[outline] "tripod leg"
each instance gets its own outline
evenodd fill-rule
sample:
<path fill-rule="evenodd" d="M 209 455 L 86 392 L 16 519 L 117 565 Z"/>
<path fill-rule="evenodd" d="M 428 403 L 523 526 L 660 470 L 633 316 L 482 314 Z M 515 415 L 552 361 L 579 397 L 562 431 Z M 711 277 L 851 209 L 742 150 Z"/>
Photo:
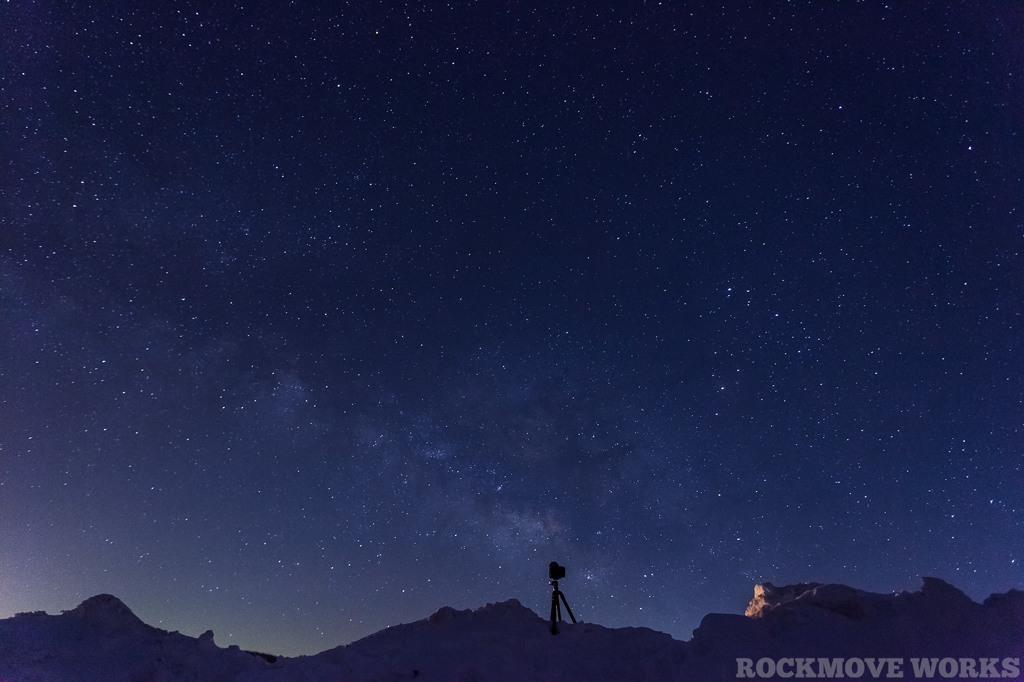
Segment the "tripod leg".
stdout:
<path fill-rule="evenodd" d="M 566 611 L 570 617 L 573 623 L 576 623 L 576 619 L 572 613 L 570 608 L 564 595 L 564 594 L 559 591 L 558 594 L 561 598 L 561 600 L 565 607 Z"/>
<path fill-rule="evenodd" d="M 552 594 L 552 599 L 550 617 L 552 634 L 557 634 L 557 623 L 556 618 L 560 620 L 561 616 L 558 601 L 557 592 L 553 591 Z"/>

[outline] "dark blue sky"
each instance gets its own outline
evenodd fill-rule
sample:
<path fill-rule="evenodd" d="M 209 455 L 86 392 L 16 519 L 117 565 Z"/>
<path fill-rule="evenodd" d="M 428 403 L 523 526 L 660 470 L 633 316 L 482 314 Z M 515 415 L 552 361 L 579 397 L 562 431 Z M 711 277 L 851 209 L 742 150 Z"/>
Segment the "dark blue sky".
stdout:
<path fill-rule="evenodd" d="M 876 3 L 650 3 L 545 7 L 503 2 L 385 5 L 147 3 L 145 9 L 104 2 L 70 8 L 38 2 L 0 8 L 0 195 L 0 618 L 23 610 L 61 611 L 100 591 L 118 595 L 146 621 L 194 635 L 212 627 L 220 642 L 288 654 L 316 652 L 448 605 L 464 608 L 514 597 L 545 614 L 549 560 L 568 566 L 563 588 L 577 617 L 594 623 L 653 627 L 685 640 L 707 611 L 741 612 L 756 582 L 836 581 L 879 592 L 917 589 L 921 574 L 946 578 L 977 599 L 1024 584 L 1019 543 L 1024 535 L 1024 366 L 1022 362 L 1024 13 L 1017 2 L 943 3 L 907 8 Z"/>

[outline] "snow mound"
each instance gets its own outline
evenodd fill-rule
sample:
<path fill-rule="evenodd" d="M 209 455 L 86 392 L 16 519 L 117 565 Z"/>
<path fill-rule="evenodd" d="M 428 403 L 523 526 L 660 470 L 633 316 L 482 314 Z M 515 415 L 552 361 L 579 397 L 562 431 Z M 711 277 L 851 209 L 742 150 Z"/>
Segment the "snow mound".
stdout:
<path fill-rule="evenodd" d="M 685 645 L 664 634 L 641 628 L 611 629 L 584 623 L 560 623 L 557 636 L 552 636 L 550 623 L 516 601 L 511 600 L 472 610 L 459 611 L 444 607 L 425 620 L 389 628 L 349 645 L 324 652 L 308 662 L 312 679 L 341 679 L 380 680 L 414 678 L 421 680 L 501 680 L 511 682 L 534 680 L 665 680 L 666 671 L 678 670 L 685 659 Z"/>
<path fill-rule="evenodd" d="M 1000 667 L 974 670 L 997 670 L 1007 679 L 1019 679 L 1024 652 L 1024 592 L 1015 590 L 975 603 L 955 587 L 935 578 L 925 578 L 921 591 L 879 595 L 838 584 L 758 585 L 745 614 L 708 614 L 687 643 L 645 628 L 612 629 L 589 623 L 562 623 L 553 637 L 549 622 L 514 599 L 470 610 L 441 609 L 423 620 L 391 627 L 356 642 L 311 656 L 283 658 L 218 647 L 210 630 L 195 638 L 145 625 L 124 603 L 110 595 L 99 595 L 62 614 L 25 613 L 0 621 L 0 682 L 179 681 L 311 682 L 332 680 L 501 681 L 551 680 L 600 682 L 614 680 L 659 681 L 736 680 L 738 660 L 797 658 L 820 660 L 900 658 L 907 661 L 904 677 L 914 677 L 909 658 L 1000 660 Z"/>

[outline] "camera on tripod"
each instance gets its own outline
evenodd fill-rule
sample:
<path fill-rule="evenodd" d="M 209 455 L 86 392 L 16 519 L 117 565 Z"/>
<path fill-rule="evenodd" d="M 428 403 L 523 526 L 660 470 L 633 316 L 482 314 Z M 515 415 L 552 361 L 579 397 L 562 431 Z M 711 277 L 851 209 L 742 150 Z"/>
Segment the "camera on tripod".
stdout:
<path fill-rule="evenodd" d="M 564 595 L 558 587 L 558 580 L 564 578 L 566 574 L 566 568 L 553 561 L 549 565 L 549 583 L 552 587 L 551 608 L 550 614 L 551 630 L 552 634 L 558 634 L 557 623 L 562 621 L 562 607 L 564 604 L 565 609 L 573 623 L 577 622 L 572 612 Z"/>

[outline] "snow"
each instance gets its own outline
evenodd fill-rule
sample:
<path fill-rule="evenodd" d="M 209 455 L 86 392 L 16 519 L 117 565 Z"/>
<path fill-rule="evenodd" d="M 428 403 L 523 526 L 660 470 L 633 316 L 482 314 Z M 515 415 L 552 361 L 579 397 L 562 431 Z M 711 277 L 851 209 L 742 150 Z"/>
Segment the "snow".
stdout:
<path fill-rule="evenodd" d="M 101 594 L 62 614 L 28 613 L 0 621 L 0 682 L 55 681 L 172 681 L 185 680 L 290 682 L 328 680 L 566 680 L 736 680 L 740 658 L 748 661 L 745 671 L 771 671 L 783 656 L 803 660 L 807 669 L 820 673 L 816 661 L 852 660 L 851 674 L 863 670 L 863 678 L 888 677 L 899 671 L 907 680 L 928 674 L 942 680 L 949 672 L 982 678 L 996 672 L 1004 679 L 1022 679 L 1019 662 L 1024 654 L 1024 593 L 1015 590 L 975 603 L 956 588 L 940 580 L 925 577 L 921 591 L 882 595 L 834 584 L 810 584 L 778 587 L 768 584 L 756 586 L 747 614 L 708 614 L 687 643 L 645 628 L 607 628 L 591 623 L 560 623 L 558 636 L 550 633 L 550 623 L 513 599 L 464 612 L 445 607 L 425 620 L 391 627 L 356 642 L 311 656 L 283 658 L 217 647 L 212 631 L 195 638 L 145 625 L 116 597 Z"/>

